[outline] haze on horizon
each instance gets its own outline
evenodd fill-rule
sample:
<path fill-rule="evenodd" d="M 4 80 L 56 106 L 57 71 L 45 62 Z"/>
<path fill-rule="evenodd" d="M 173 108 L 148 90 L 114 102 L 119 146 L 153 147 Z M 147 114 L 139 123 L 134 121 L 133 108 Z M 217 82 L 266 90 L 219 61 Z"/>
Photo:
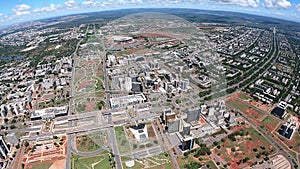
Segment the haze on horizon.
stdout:
<path fill-rule="evenodd" d="M 282 19 L 292 21 L 300 22 L 300 2 L 297 0 L 156 0 L 152 1 L 148 0 L 51 0 L 53 1 L 45 0 L 36 1 L 24 0 L 14 0 L 10 1 L 0 1 L 0 25 L 5 26 L 21 22 L 71 14 L 119 9 L 136 8 L 187 8 L 211 10 L 217 10 L 239 12 L 264 16 Z"/>

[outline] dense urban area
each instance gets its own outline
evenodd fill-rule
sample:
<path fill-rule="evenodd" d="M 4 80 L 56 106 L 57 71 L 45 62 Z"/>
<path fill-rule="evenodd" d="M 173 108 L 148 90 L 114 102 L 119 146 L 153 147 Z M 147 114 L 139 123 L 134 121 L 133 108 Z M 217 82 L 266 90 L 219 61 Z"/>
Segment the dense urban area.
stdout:
<path fill-rule="evenodd" d="M 224 22 L 204 22 L 174 14 L 148 12 L 142 13 L 125 14 L 116 12 L 116 14 L 80 14 L 24 23 L 0 30 L 0 168 L 23 169 L 110 169 L 139 169 L 143 168 L 160 169 L 234 169 L 243 168 L 267 169 L 296 169 L 300 167 L 300 135 L 299 131 L 300 103 L 300 32 L 291 31 L 287 28 L 269 24 L 261 25 L 237 21 L 232 24 Z"/>

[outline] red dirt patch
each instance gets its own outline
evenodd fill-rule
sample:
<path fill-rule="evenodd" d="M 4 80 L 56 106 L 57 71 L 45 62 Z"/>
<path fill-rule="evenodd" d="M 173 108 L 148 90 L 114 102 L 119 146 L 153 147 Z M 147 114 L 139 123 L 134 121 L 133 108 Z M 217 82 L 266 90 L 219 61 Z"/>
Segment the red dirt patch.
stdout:
<path fill-rule="evenodd" d="M 91 102 L 85 102 L 86 107 L 86 111 L 89 112 L 95 111 L 94 110 L 96 105 L 95 101 Z"/>
<path fill-rule="evenodd" d="M 85 67 L 93 67 L 95 64 L 95 62 L 91 61 L 85 61 L 82 66 Z"/>
<path fill-rule="evenodd" d="M 238 125 L 236 126 L 234 126 L 233 130 L 234 132 L 239 131 L 244 128 L 242 127 L 244 126 Z"/>
<path fill-rule="evenodd" d="M 273 131 L 277 128 L 273 126 L 275 125 L 268 124 L 267 126 L 266 124 L 267 129 L 271 131 Z"/>
<path fill-rule="evenodd" d="M 259 113 L 255 110 L 251 108 L 249 108 L 244 112 L 242 112 L 248 114 L 256 118 L 257 118 L 259 117 Z"/>
<path fill-rule="evenodd" d="M 258 126 L 262 126 L 262 125 L 258 120 L 252 119 L 251 120 L 252 122 Z"/>
<path fill-rule="evenodd" d="M 253 150 L 253 149 L 257 147 L 257 145 L 262 145 L 262 141 L 260 140 L 251 140 L 253 141 L 248 141 L 244 143 L 244 147 L 248 150 L 248 152 Z"/>
<path fill-rule="evenodd" d="M 94 82 L 93 80 L 89 80 L 84 82 L 83 82 L 79 84 L 78 91 L 79 91 L 87 87 L 92 85 Z"/>
<path fill-rule="evenodd" d="M 64 169 L 65 167 L 66 159 L 62 159 L 64 160 L 58 160 L 53 163 L 49 169 Z"/>

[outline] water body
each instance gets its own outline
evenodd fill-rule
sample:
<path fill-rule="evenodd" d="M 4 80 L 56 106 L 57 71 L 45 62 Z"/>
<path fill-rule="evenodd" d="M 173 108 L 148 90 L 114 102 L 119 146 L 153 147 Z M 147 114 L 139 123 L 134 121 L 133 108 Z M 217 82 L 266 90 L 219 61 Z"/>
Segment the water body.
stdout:
<path fill-rule="evenodd" d="M 26 57 L 24 56 L 0 56 L 0 59 L 4 61 L 12 61 L 21 60 Z"/>

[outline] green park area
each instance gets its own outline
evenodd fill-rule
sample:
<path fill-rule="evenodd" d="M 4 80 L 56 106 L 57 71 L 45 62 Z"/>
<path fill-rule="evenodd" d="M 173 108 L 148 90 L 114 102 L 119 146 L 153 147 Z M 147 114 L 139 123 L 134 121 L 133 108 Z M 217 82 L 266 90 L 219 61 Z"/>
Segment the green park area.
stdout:
<path fill-rule="evenodd" d="M 95 151 L 99 149 L 108 142 L 107 139 L 107 132 L 103 131 L 98 131 L 85 135 L 77 136 L 76 139 L 76 144 L 78 151 L 86 152 L 90 152 Z"/>
<path fill-rule="evenodd" d="M 94 78 L 98 81 L 97 82 L 95 86 L 95 90 L 97 91 L 102 90 L 104 89 L 103 85 L 103 81 L 97 78 Z"/>
<path fill-rule="evenodd" d="M 240 96 L 241 99 L 246 100 L 252 99 L 246 94 L 244 93 L 241 93 Z"/>
<path fill-rule="evenodd" d="M 130 151 L 131 150 L 130 148 L 130 144 L 127 138 L 126 137 L 125 132 L 122 126 L 118 126 L 114 128 L 115 130 L 115 134 L 119 150 L 120 153 L 125 153 Z"/>
<path fill-rule="evenodd" d="M 261 110 L 255 107 L 244 102 L 239 99 L 235 98 L 237 99 L 230 99 L 226 100 L 226 104 L 227 104 L 232 108 L 241 112 L 245 115 L 253 119 L 257 119 L 256 120 L 260 118 L 265 114 L 264 111 Z"/>
<path fill-rule="evenodd" d="M 124 169 L 140 169 L 144 168 L 155 169 L 172 169 L 172 165 L 168 154 L 167 153 L 163 153 L 158 155 L 146 158 L 137 160 L 134 160 L 134 166 L 132 167 L 127 167 L 126 165 L 126 161 L 130 161 L 131 159 L 127 157 L 122 157 L 122 164 Z"/>
<path fill-rule="evenodd" d="M 184 156 L 178 158 L 177 161 L 181 169 L 197 169 L 206 166 L 207 168 L 216 169 L 218 169 L 217 168 L 213 161 L 210 160 L 211 151 L 209 146 L 208 148 L 205 144 L 200 143 L 196 143 L 199 144 L 199 147 L 192 150 L 184 153 Z"/>
<path fill-rule="evenodd" d="M 275 130 L 279 123 L 279 120 L 273 116 L 271 115 L 266 116 L 261 122 L 262 126 L 262 127 L 270 131 L 271 131 Z"/>
<path fill-rule="evenodd" d="M 98 155 L 90 157 L 83 157 L 78 155 L 72 154 L 71 157 L 71 168 L 74 169 L 92 169 L 90 168 L 97 169 L 108 169 L 112 168 L 112 165 L 114 165 L 114 162 L 113 158 L 109 152 L 106 151 Z"/>

